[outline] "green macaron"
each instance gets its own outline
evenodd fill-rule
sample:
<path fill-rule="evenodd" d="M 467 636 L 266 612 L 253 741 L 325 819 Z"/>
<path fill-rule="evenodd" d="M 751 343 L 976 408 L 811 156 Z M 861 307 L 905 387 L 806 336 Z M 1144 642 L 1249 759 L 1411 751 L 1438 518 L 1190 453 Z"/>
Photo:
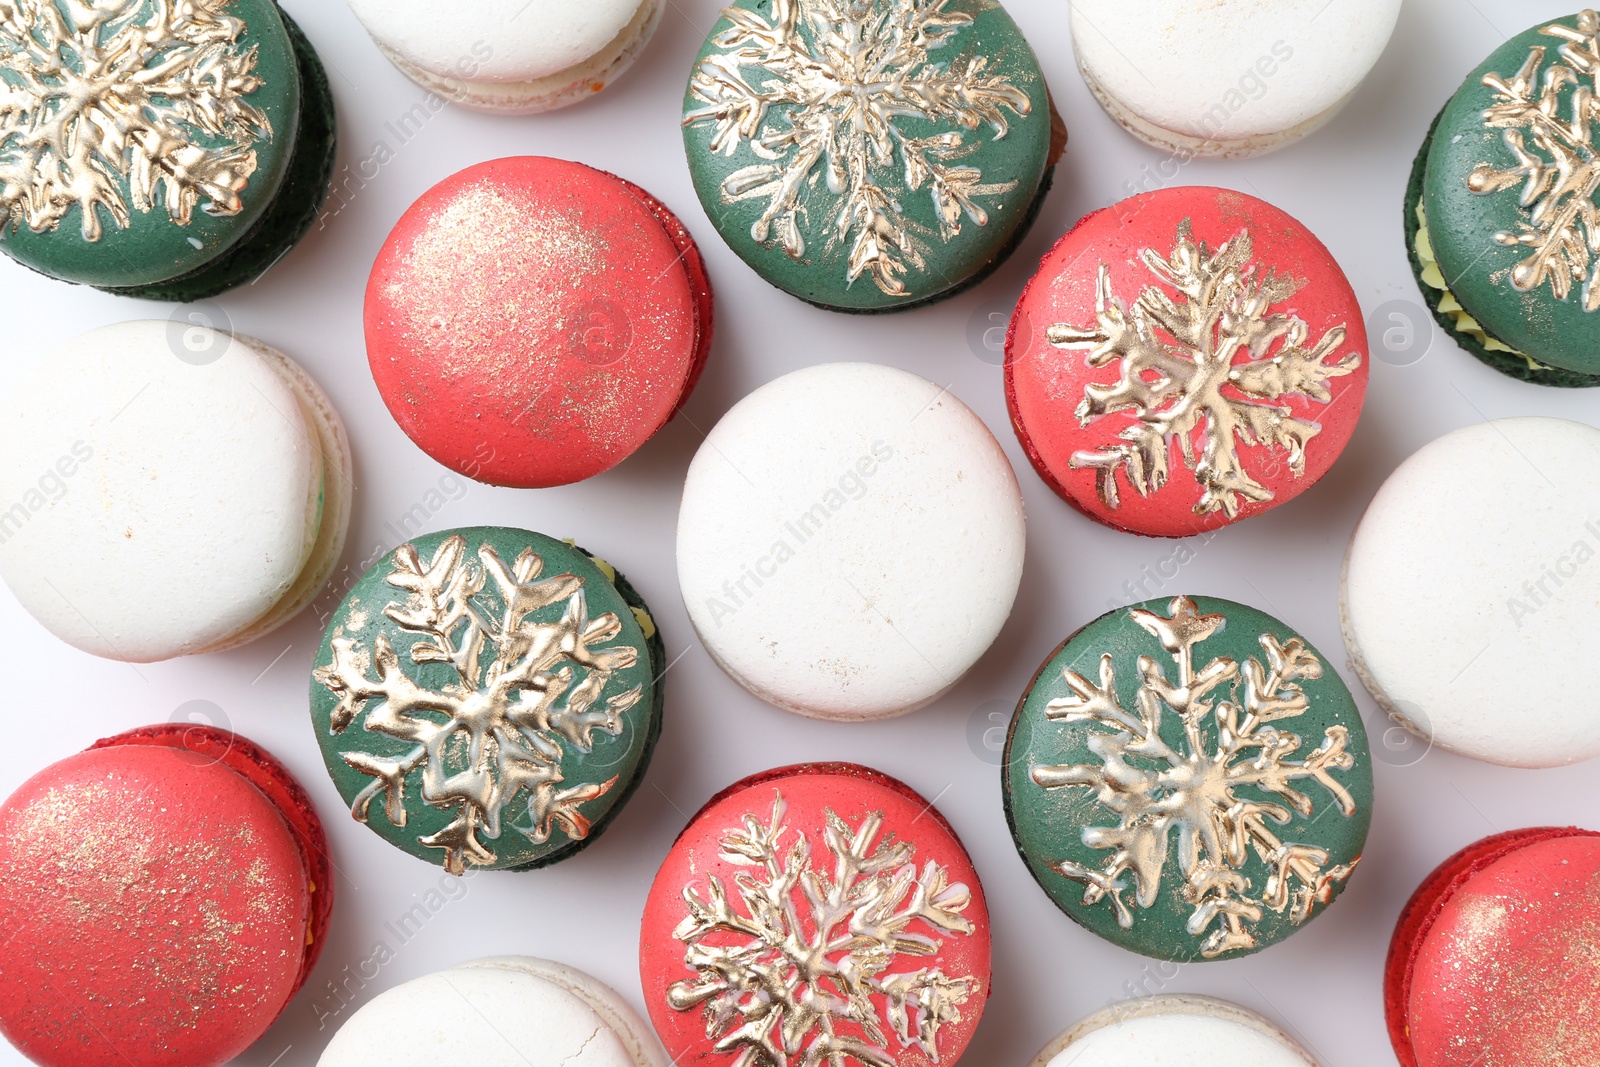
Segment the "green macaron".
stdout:
<path fill-rule="evenodd" d="M 1594 135 L 1600 128 L 1592 103 L 1600 60 L 1600 16 L 1588 11 L 1540 24 L 1506 42 L 1473 72 L 1438 116 L 1414 164 L 1405 204 L 1406 245 L 1423 294 L 1438 321 L 1462 348 L 1503 373 L 1529 382 L 1564 387 L 1600 386 L 1600 161 L 1595 158 Z"/>
<path fill-rule="evenodd" d="M 467 869 L 526 870 L 564 860 L 590 843 L 613 819 L 643 777 L 662 723 L 664 648 L 649 611 L 628 582 L 607 563 L 566 542 L 522 530 L 481 526 L 420 536 L 385 555 L 356 582 L 332 619 L 315 661 L 311 687 L 312 720 L 330 775 L 353 815 L 393 845 L 459 875 Z"/>
<path fill-rule="evenodd" d="M 255 280 L 303 237 L 317 217 L 331 178 L 336 138 L 333 100 L 323 67 L 300 29 L 270 0 L 208 0 L 204 3 L 140 0 L 114 5 L 86 5 L 60 0 L 21 0 L 0 24 L 0 249 L 25 266 L 52 277 L 144 299 L 193 302 Z"/>
<path fill-rule="evenodd" d="M 1149 957 L 1180 961 L 1228 959 L 1256 952 L 1297 932 L 1340 893 L 1361 857 L 1371 818 L 1374 779 L 1365 731 L 1350 694 L 1326 658 L 1284 624 L 1257 610 L 1221 599 L 1180 597 L 1121 608 L 1092 622 L 1062 644 L 1045 663 L 1019 705 L 1008 736 L 1003 773 L 1005 807 L 1015 843 L 1040 886 L 1070 918 L 1106 940 Z"/>

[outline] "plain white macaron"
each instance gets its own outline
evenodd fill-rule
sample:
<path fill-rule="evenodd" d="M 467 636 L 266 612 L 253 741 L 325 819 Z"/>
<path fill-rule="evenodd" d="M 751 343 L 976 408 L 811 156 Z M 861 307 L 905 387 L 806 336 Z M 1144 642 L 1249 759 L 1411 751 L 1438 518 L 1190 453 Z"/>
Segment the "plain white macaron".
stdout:
<path fill-rule="evenodd" d="M 70 341 L 10 388 L 0 410 L 0 573 L 25 609 L 63 641 L 102 657 L 143 663 L 233 647 L 267 633 L 306 606 L 329 577 L 342 549 L 349 520 L 350 454 L 344 428 L 325 394 L 298 365 L 260 342 L 181 322 L 137 321 L 100 328 Z"/>
<path fill-rule="evenodd" d="M 985 423 L 945 389 L 914 374 L 870 363 L 838 363 L 807 368 L 771 382 L 737 404 L 707 436 L 688 471 L 678 526 L 677 559 L 681 590 L 692 622 L 713 659 L 752 693 L 775 705 L 809 716 L 844 721 L 885 718 L 915 709 L 935 699 L 966 673 L 995 640 L 1010 613 L 1020 584 L 1025 548 L 1024 509 L 1015 474 Z"/>
<path fill-rule="evenodd" d="M 1394 472 L 1371 502 L 1350 544 L 1343 586 L 1343 617 L 1346 642 L 1356 671 L 1385 711 L 1426 740 L 1459 754 L 1506 766 L 1545 768 L 1600 756 L 1600 712 L 1586 674 L 1595 661 L 1600 623 L 1600 429 L 1556 418 L 1524 417 L 1482 423 L 1447 434 L 1419 450 Z"/>
<path fill-rule="evenodd" d="M 1271 1022 L 1237 1005 L 1207 997 L 1188 995 L 1165 995 L 1121 1002 L 1088 1017 L 1053 1039 L 1039 1054 L 1030 1067 L 1265 1067 L 1317 1067 L 1315 1059 Z"/>
<path fill-rule="evenodd" d="M 318 1067 L 652 1067 L 668 1067 L 668 1060 L 653 1032 L 616 992 L 587 974 L 561 964 L 527 957 L 498 957 L 475 961 L 416 979 L 382 993 L 357 1011 L 336 1033 L 318 1062 Z"/>
<path fill-rule="evenodd" d="M 653 35 L 665 10 L 663 0 L 418 0 L 349 0 L 350 7 L 384 54 L 408 77 L 445 99 L 480 110 L 513 114 L 540 113 L 574 104 L 598 92 L 632 65 Z"/>
<path fill-rule="evenodd" d="M 1077 62 L 1086 82 L 1108 114 L 1136 137 L 1185 161 L 1195 156 L 1237 158 L 1262 154 L 1286 146 L 1320 128 L 1342 108 L 1379 59 L 1394 30 L 1402 0 L 1181 0 L 1071 0 L 1071 29 Z"/>

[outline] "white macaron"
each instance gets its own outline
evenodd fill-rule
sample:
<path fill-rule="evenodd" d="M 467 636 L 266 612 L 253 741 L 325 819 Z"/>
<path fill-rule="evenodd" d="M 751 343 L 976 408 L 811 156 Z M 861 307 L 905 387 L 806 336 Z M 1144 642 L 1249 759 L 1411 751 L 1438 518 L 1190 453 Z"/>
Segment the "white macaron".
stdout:
<path fill-rule="evenodd" d="M 512 1067 L 668 1067 L 668 1060 L 653 1032 L 616 992 L 587 974 L 560 964 L 527 957 L 486 958 L 423 977 L 386 991 L 362 1007 L 336 1033 L 318 1061 L 318 1067 Z"/>
<path fill-rule="evenodd" d="M 1101 104 L 1119 124 L 1145 142 L 1186 160 L 1195 156 L 1235 158 L 1259 155 L 1289 145 L 1321 127 L 1343 107 L 1379 59 L 1394 30 L 1402 0 L 1171 0 L 1071 0 L 1071 31 L 1080 73 Z"/>
<path fill-rule="evenodd" d="M 983 421 L 946 390 L 914 374 L 875 364 L 843 363 L 812 367 L 772 381 L 737 404 L 708 435 L 689 468 L 678 526 L 677 558 L 681 590 L 692 622 L 711 656 L 735 679 L 765 701 L 810 717 L 847 721 L 879 719 L 910 711 L 935 699 L 966 673 L 994 641 L 1011 612 L 1022 574 L 1025 545 L 1023 501 L 1011 465 Z"/>
<path fill-rule="evenodd" d="M 1112 1005 L 1085 1019 L 1055 1038 L 1040 1053 L 1029 1067 L 1277 1067 L 1318 1067 L 1312 1056 L 1267 1019 L 1233 1004 L 1200 995 L 1165 995 L 1127 1001 Z"/>
<path fill-rule="evenodd" d="M 1600 625 L 1600 429 L 1556 418 L 1526 417 L 1487 422 L 1453 432 L 1423 447 L 1396 470 L 1373 499 L 1350 544 L 1343 586 L 1343 630 L 1354 667 L 1381 707 L 1424 739 L 1465 756 L 1507 766 L 1544 768 L 1600 756 L 1600 719 L 1585 668 L 1594 662 Z"/>
<path fill-rule="evenodd" d="M 103 658 L 147 662 L 235 647 L 275 629 L 309 603 L 331 574 L 343 546 L 350 513 L 351 460 L 345 430 L 325 394 L 297 364 L 259 342 L 187 323 L 140 320 L 97 329 L 66 344 L 13 386 L 0 408 L 0 573 L 25 609 L 62 640 Z"/>
<path fill-rule="evenodd" d="M 589 98 L 625 71 L 643 50 L 660 22 L 665 0 L 422 0 L 349 0 L 350 7 L 384 54 L 409 78 L 445 99 L 479 110 L 511 114 L 531 114 L 554 110 Z"/>

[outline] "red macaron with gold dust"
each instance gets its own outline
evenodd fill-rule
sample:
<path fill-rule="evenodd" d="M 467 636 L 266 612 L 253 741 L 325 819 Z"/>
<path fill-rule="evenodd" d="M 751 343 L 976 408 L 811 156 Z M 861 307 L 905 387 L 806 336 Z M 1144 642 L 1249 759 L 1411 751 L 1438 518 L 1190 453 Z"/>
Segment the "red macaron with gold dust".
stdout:
<path fill-rule="evenodd" d="M 661 202 L 627 181 L 581 164 L 543 157 L 514 157 L 478 164 L 447 179 L 423 195 L 401 218 L 377 258 L 365 299 L 365 330 L 370 366 L 380 394 L 402 430 L 425 452 L 452 470 L 490 484 L 526 488 L 566 485 L 600 474 L 626 459 L 667 423 L 690 394 L 710 351 L 713 297 L 702 259 L 686 228 Z"/>
<path fill-rule="evenodd" d="M 1389 951 L 1385 976 L 1384 1002 L 1390 1036 L 1401 1067 L 1547 1067 L 1600 1064 L 1600 832 L 1548 827 L 1502 833 L 1479 841 L 1446 860 L 1417 890 L 1401 915 Z"/>
<path fill-rule="evenodd" d="M 158 725 L 109 738 L 34 775 L 0 806 L 0 930 L 0 1033 L 28 1058 L 45 1067 L 213 1067 L 233 1060 L 265 1032 L 303 984 L 324 944 L 332 905 L 331 865 L 322 828 L 308 796 L 276 759 L 242 738 L 210 727 Z"/>
<path fill-rule="evenodd" d="M 1181 537 L 1216 529 L 1292 500 L 1324 475 L 1348 443 L 1361 414 L 1368 378 L 1366 334 L 1357 297 L 1330 251 L 1296 219 L 1256 197 L 1211 187 L 1182 187 L 1138 195 L 1085 217 L 1049 253 L 1021 298 L 1008 334 L 1005 374 L 1009 410 L 1019 438 L 1040 476 L 1065 500 L 1093 519 L 1122 530 L 1152 536 Z"/>
<path fill-rule="evenodd" d="M 850 764 L 820 763 L 776 769 L 742 780 L 711 800 L 693 819 L 669 852 L 647 898 L 641 933 L 641 978 L 649 1015 L 677 1067 L 737 1067 L 753 1063 L 840 1064 L 849 1067 L 919 1067 L 957 1062 L 970 1042 L 991 989 L 991 938 L 988 912 L 973 864 L 947 821 L 910 787 L 876 771 Z"/>

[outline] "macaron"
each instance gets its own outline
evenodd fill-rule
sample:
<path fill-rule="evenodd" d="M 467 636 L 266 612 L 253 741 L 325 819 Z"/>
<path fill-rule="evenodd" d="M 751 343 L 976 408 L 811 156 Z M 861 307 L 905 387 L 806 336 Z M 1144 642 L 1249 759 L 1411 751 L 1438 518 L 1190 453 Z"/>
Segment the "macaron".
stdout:
<path fill-rule="evenodd" d="M 444 8 L 431 0 L 349 0 L 349 6 L 382 52 L 408 78 L 442 98 L 481 111 L 517 115 L 547 112 L 586 100 L 620 77 L 636 60 L 657 30 L 665 5 L 661 0 L 535 0 L 512 5 L 500 0 L 457 0 Z"/>
<path fill-rule="evenodd" d="M 691 176 L 709 219 L 728 244 L 764 281 L 827 310 L 867 313 L 901 310 L 945 299 L 981 281 L 1009 256 L 1034 222 L 1066 142 L 1066 128 L 1054 110 L 1039 62 L 1020 29 L 997 0 L 877 0 L 839 4 L 807 0 L 735 0 L 721 12 L 691 73 L 684 104 L 683 131 Z"/>
<path fill-rule="evenodd" d="M 1600 429 L 1554 418 L 1524 417 L 1482 423 L 1452 432 L 1423 447 L 1395 470 L 1368 506 L 1348 548 L 1342 587 L 1343 632 L 1353 668 L 1385 712 L 1433 745 L 1472 758 L 1511 767 L 1551 767 L 1600 756 L 1600 729 L 1589 688 L 1573 665 L 1591 661 L 1600 605 Z"/>
<path fill-rule="evenodd" d="M 335 112 L 327 76 L 310 42 L 273 0 L 210 0 L 206 3 L 72 4 L 33 0 L 17 4 L 0 27 L 0 79 L 6 86 L 5 110 L 0 112 L 0 251 L 43 275 L 145 300 L 197 301 L 253 281 L 281 259 L 309 230 L 329 189 L 336 149 Z"/>
<path fill-rule="evenodd" d="M 606 471 L 635 452 L 677 413 L 698 380 L 712 341 L 712 293 L 702 260 L 686 228 L 662 203 L 626 181 L 581 164 L 541 157 L 515 157 L 479 164 L 450 177 L 423 195 L 401 218 L 378 255 L 365 296 L 365 329 L 369 362 L 379 392 L 401 429 L 428 455 L 452 470 L 491 485 L 538 488 L 574 483 Z"/>
<path fill-rule="evenodd" d="M 991 932 L 985 897 L 970 858 L 941 813 L 909 787 L 878 772 L 852 764 L 818 763 L 772 770 L 740 781 L 712 799 L 692 820 L 668 853 L 647 897 L 641 931 L 641 982 L 651 1019 L 676 1067 L 734 1067 L 739 1064 L 836 1064 L 866 1067 L 916 1067 L 960 1061 L 983 1014 L 991 983 Z"/>
<path fill-rule="evenodd" d="M 1179 994 L 1135 999 L 1114 1004 L 1083 1019 L 1048 1043 L 1029 1067 L 1182 1067 L 1318 1067 L 1313 1057 L 1271 1021 L 1251 1011 L 1225 1001 L 1197 995 Z"/>
<path fill-rule="evenodd" d="M 460 876 L 466 869 L 527 870 L 564 860 L 592 842 L 619 812 L 643 777 L 661 727 L 665 657 L 655 622 L 633 587 L 606 562 L 569 543 L 515 528 L 476 527 L 420 536 L 383 557 L 357 581 L 333 616 L 316 656 L 311 685 L 311 717 L 328 771 L 354 818 L 395 846 Z"/>
<path fill-rule="evenodd" d="M 1148 0 L 1134 8 L 1113 0 L 1070 0 L 1070 27 L 1078 67 L 1095 98 L 1116 122 L 1140 140 L 1185 162 L 1197 157 L 1244 158 L 1273 152 L 1318 131 L 1347 104 L 1380 58 L 1395 28 L 1402 0 L 1345 0 L 1334 17 L 1325 17 L 1326 0 Z"/>
<path fill-rule="evenodd" d="M 1600 973 L 1594 965 L 1594 945 L 1600 937 L 1600 834 L 1587 830 L 1548 827 L 1502 833 L 1472 844 L 1445 861 L 1418 889 L 1402 913 L 1390 945 L 1384 979 L 1384 1006 L 1390 1035 L 1400 1067 L 1546 1067 L 1600 1062 Z"/>
<path fill-rule="evenodd" d="M 1414 162 L 1405 202 L 1404 221 L 1408 252 L 1424 298 L 1445 331 L 1463 349 L 1505 375 L 1539 384 L 1569 387 L 1600 386 L 1600 254 L 1600 212 L 1589 176 L 1593 136 L 1599 123 L 1591 106 L 1596 51 L 1600 48 L 1600 14 L 1587 10 L 1567 18 L 1545 21 L 1510 39 L 1469 75 L 1438 116 Z"/>
<path fill-rule="evenodd" d="M 44 359 L 0 400 L 0 557 L 0 574 L 25 610 L 62 640 L 96 656 L 142 663 L 232 648 L 264 636 L 309 604 L 334 570 L 345 540 L 351 505 L 351 456 L 344 428 L 325 393 L 298 364 L 260 341 L 182 322 L 138 321 L 109 326 L 81 335 Z"/>
<path fill-rule="evenodd" d="M 691 622 L 708 652 L 730 677 L 762 700 L 802 715 L 847 722 L 886 718 L 927 705 L 955 684 L 991 646 L 1010 614 L 1021 580 L 1026 538 L 1022 497 L 1008 459 L 982 421 L 948 390 L 911 373 L 875 364 L 841 363 L 816 366 L 781 377 L 741 400 L 710 432 L 688 468 L 678 523 L 677 558 L 680 587 Z"/>
<path fill-rule="evenodd" d="M 1040 476 L 1067 502 L 1092 519 L 1121 530 L 1150 536 L 1181 537 L 1211 531 L 1286 503 L 1316 484 L 1341 454 L 1359 421 L 1368 382 L 1367 342 L 1361 309 L 1350 283 L 1329 251 L 1311 232 L 1283 211 L 1246 194 L 1211 187 L 1178 187 L 1135 196 L 1085 217 L 1051 249 L 1021 297 L 1008 331 L 1004 382 L 1014 430 Z"/>
<path fill-rule="evenodd" d="M 246 739 L 211 727 L 159 725 L 108 738 L 37 773 L 0 806 L 0 920 L 8 936 L 0 943 L 0 1032 L 27 1058 L 43 1067 L 212 1067 L 232 1061 L 263 1034 L 302 986 L 326 941 L 334 890 L 324 834 L 310 799 L 279 762 Z"/>
<path fill-rule="evenodd" d="M 1039 885 L 1069 917 L 1100 937 L 1145 956 L 1187 962 L 1237 958 L 1281 942 L 1315 918 L 1340 894 L 1361 858 L 1372 814 L 1372 765 L 1364 726 L 1349 692 L 1326 658 L 1285 624 L 1258 610 L 1217 598 L 1179 596 L 1166 603 L 1151 601 L 1108 613 L 1072 635 L 1047 659 L 1019 703 L 1007 737 L 1002 783 L 1006 815 L 1016 846 Z"/>
<path fill-rule="evenodd" d="M 570 966 L 530 957 L 506 956 L 478 960 L 412 980 L 383 992 L 363 1006 L 338 1030 L 318 1061 L 318 1067 L 365 1067 L 376 1062 L 391 1067 L 439 1067 L 444 1064 L 477 1067 L 671 1067 L 656 1038 L 623 998 L 600 981 Z"/>

